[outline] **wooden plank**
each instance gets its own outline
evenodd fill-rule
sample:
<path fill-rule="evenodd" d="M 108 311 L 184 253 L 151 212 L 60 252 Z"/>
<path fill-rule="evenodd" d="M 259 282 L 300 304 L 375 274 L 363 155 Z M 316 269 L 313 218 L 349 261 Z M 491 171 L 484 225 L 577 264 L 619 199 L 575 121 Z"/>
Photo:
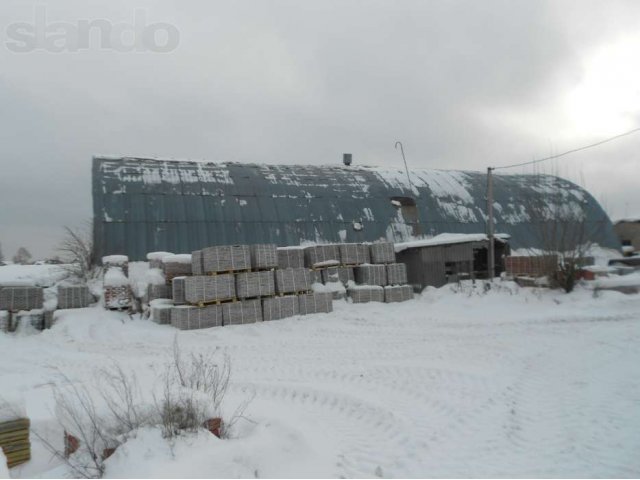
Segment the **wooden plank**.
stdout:
<path fill-rule="evenodd" d="M 0 433 L 10 432 L 18 430 L 29 429 L 30 425 L 30 420 L 27 418 L 21 418 L 23 419 L 18 419 L 6 422 L 0 423 Z"/>

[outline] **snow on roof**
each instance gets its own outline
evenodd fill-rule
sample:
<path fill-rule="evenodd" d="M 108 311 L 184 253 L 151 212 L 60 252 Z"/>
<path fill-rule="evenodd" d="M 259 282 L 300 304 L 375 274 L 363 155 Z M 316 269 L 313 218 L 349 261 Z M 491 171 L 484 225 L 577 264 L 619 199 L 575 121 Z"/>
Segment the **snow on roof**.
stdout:
<path fill-rule="evenodd" d="M 415 248 L 436 246 L 452 244 L 488 241 L 488 236 L 482 233 L 474 234 L 444 233 L 434 237 L 425 239 L 415 240 L 407 242 L 397 243 L 394 245 L 396 253 L 403 251 L 410 248 Z M 496 234 L 495 239 L 502 241 L 508 239 L 510 235 L 500 234 Z"/>

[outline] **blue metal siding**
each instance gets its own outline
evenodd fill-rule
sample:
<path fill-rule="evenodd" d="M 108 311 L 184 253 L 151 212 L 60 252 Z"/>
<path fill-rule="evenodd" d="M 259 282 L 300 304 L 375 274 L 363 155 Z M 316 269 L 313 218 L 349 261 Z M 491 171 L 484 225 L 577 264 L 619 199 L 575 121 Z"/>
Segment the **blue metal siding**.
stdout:
<path fill-rule="evenodd" d="M 383 239 L 405 241 L 412 228 L 404 223 L 404 216 L 391 202 L 391 197 L 410 197 L 415 200 L 421 229 L 426 236 L 442 233 L 477 233 L 485 231 L 485 213 L 486 175 L 476 172 L 417 170 L 411 172 L 411 186 L 402 170 L 336 166 L 277 166 L 230 163 L 210 163 L 129 158 L 96 158 L 93 164 L 94 238 L 97 255 L 124 253 L 134 260 L 144 259 L 147 252 L 158 250 L 189 252 L 209 245 L 271 242 L 281 245 L 291 245 L 306 241 L 369 241 Z M 512 235 L 512 247 L 535 247 L 537 241 L 527 215 L 527 199 L 544 194 L 529 175 L 495 175 L 494 192 L 496 204 L 496 231 Z M 619 246 L 609 221 L 598 203 L 584 190 L 567 181 L 553 177 L 544 177 L 567 202 L 585 208 L 590 223 L 604 222 L 605 227 L 594 240 L 604 246 L 614 248 Z M 354 230 L 354 222 L 360 222 L 365 227 L 360 231 Z"/>

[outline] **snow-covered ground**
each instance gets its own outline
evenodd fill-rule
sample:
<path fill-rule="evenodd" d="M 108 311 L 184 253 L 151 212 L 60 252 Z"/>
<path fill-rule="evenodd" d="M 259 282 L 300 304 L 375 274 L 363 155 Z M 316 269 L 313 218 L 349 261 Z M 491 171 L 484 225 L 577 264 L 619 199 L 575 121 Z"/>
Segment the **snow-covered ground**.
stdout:
<path fill-rule="evenodd" d="M 598 295 L 581 287 L 572 294 L 519 288 L 510 282 L 497 282 L 492 291 L 448 286 L 428 290 L 414 300 L 401 304 L 349 304 L 335 301 L 335 312 L 256 324 L 184 332 L 97 308 L 67 311 L 52 329 L 39 333 L 0 334 L 0 394 L 22 395 L 35 429 L 60 443 L 62 434 L 54 428 L 51 386 L 60 371 L 80 385 L 93 386 L 95 369 L 113 361 L 136 374 L 143 384 L 152 380 L 170 358 L 175 335 L 184 351 L 201 352 L 217 347 L 227 350 L 232 362 L 232 386 L 225 405 L 228 413 L 243 400 L 251 399 L 244 419 L 236 423 L 231 440 L 220 440 L 207 433 L 181 438 L 171 450 L 156 430 L 143 430 L 107 460 L 106 477 L 506 477 L 640 477 L 640 296 L 601 291 Z M 31 462 L 10 471 L 13 477 L 61 476 L 64 472 L 36 439 Z"/>

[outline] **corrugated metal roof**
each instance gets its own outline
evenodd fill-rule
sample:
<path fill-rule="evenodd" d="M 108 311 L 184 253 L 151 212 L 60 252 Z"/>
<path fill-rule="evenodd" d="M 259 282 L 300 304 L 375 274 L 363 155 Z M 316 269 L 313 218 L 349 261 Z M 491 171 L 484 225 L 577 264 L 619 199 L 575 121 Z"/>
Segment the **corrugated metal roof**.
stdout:
<path fill-rule="evenodd" d="M 478 172 L 431 170 L 411 170 L 411 186 L 403 169 L 354 166 L 287 166 L 229 163 L 212 163 L 134 158 L 94 157 L 93 170 L 94 232 L 96 250 L 99 255 L 123 253 L 134 259 L 144 259 L 147 252 L 162 250 L 177 252 L 189 252 L 209 245 L 249 243 L 275 243 L 279 245 L 296 245 L 304 241 L 323 242 L 352 242 L 377 240 L 406 241 L 415 233 L 434 235 L 441 233 L 481 233 L 485 231 L 486 175 Z M 597 240 L 601 245 L 616 248 L 618 243 L 606 214 L 588 192 L 565 180 L 550 176 L 534 177 L 523 175 L 496 175 L 494 184 L 496 231 L 511 235 L 511 244 L 516 248 L 536 246 L 526 199 L 534 195 L 559 195 L 568 209 L 585 209 L 589 222 L 605 222 Z"/>

